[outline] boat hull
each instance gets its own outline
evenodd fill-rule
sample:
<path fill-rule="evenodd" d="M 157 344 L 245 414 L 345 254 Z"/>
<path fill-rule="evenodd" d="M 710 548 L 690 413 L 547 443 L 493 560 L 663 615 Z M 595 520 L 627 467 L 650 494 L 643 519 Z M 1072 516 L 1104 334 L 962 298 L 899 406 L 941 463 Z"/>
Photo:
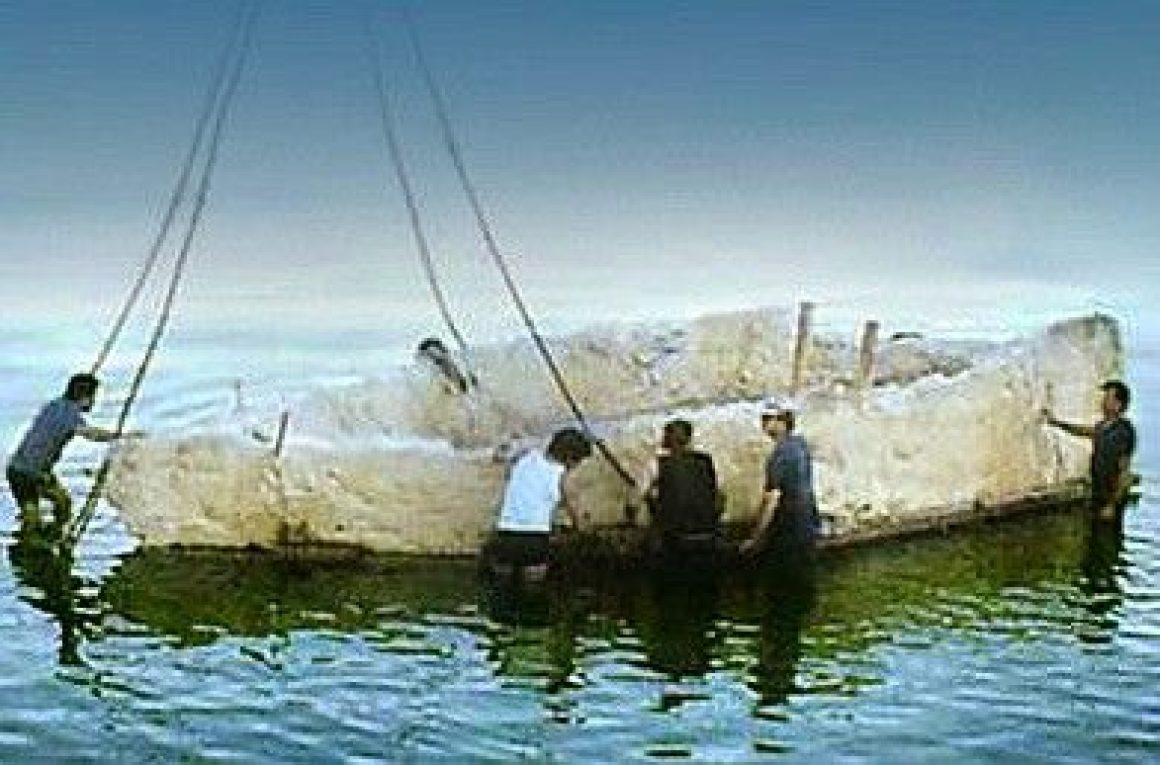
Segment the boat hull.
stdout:
<path fill-rule="evenodd" d="M 1105 316 L 1091 316 L 1060 322 L 1024 340 L 998 344 L 971 358 L 968 366 L 948 374 L 936 369 L 914 379 L 883 380 L 866 388 L 851 387 L 831 357 L 801 399 L 800 430 L 811 445 L 825 545 L 848 544 L 934 528 L 1056 501 L 1073 502 L 1082 495 L 1088 455 L 1087 443 L 1042 426 L 1038 411 L 1047 404 L 1069 419 L 1094 418 L 1097 385 L 1122 369 L 1123 355 L 1117 324 Z M 458 555 L 478 553 L 491 527 L 507 464 L 491 443 L 459 445 L 440 437 L 394 444 L 341 443 L 298 437 L 276 458 L 267 446 L 232 435 L 209 433 L 126 444 L 114 457 L 107 494 L 132 532 L 147 546 L 272 547 L 317 544 L 419 554 Z M 758 427 L 758 398 L 709 402 L 704 397 L 728 392 L 722 383 L 691 404 L 685 395 L 659 402 L 650 410 L 613 418 L 607 411 L 633 403 L 619 398 L 597 421 L 602 439 L 630 470 L 644 468 L 665 419 L 677 415 L 695 422 L 697 443 L 713 455 L 727 502 L 726 525 L 742 529 L 753 523 L 761 486 L 762 466 L 771 446 Z M 594 457 L 571 475 L 590 538 L 625 536 L 627 507 L 640 505 L 633 492 L 607 463 Z M 597 378 L 599 352 L 583 358 L 588 378 Z M 775 392 L 785 379 L 773 374 L 766 392 Z M 685 359 L 686 369 L 709 365 L 706 359 Z M 639 514 L 635 523 L 647 526 L 647 516 Z M 745 334 L 732 326 L 734 339 Z"/>

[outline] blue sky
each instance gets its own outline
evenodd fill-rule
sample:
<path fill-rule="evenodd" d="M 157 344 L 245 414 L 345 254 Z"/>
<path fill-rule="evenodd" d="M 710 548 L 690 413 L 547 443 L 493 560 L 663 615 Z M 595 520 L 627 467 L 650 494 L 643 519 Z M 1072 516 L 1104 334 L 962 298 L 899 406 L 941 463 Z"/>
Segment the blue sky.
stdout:
<path fill-rule="evenodd" d="M 1160 4 L 1100 2 L 434 2 L 415 4 L 428 55 L 445 87 L 468 160 L 519 278 L 543 311 L 624 310 L 641 301 L 685 309 L 861 295 L 889 302 L 898 291 L 946 295 L 992 289 L 999 300 L 1083 301 L 1136 310 L 1153 292 L 1160 202 Z M 140 260 L 166 200 L 235 6 L 232 2 L 0 0 L 0 300 L 9 308 L 108 313 Z M 268 0 L 231 121 L 183 301 L 191 309 L 246 305 L 256 316 L 276 303 L 316 313 L 429 310 L 398 193 L 386 162 L 361 35 L 360 3 Z M 467 302 L 499 288 L 487 268 L 397 24 L 397 4 L 373 3 L 400 94 L 401 128 L 439 259 L 446 264 L 452 297 Z"/>

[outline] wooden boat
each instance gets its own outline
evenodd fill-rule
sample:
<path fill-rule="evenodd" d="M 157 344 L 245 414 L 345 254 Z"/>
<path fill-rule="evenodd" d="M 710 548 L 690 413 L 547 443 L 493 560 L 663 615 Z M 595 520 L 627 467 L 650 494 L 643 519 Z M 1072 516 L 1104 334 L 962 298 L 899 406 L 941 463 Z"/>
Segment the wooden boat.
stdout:
<path fill-rule="evenodd" d="M 761 399 L 770 394 L 795 393 L 800 408 L 799 430 L 812 446 L 825 546 L 839 546 L 1069 502 L 1083 496 L 1089 445 L 1042 426 L 1039 413 L 1045 404 L 1070 419 L 1094 418 L 1099 382 L 1121 371 L 1124 351 L 1115 321 L 1101 314 L 1064 320 L 1020 339 L 985 342 L 911 337 L 875 344 L 869 366 L 866 347 L 823 334 L 803 333 L 792 312 L 772 309 L 701 317 L 690 322 L 604 326 L 551 341 L 562 371 L 604 441 L 631 472 L 647 464 L 665 420 L 678 415 L 695 423 L 697 444 L 713 454 L 727 502 L 725 523 L 736 530 L 752 523 L 770 443 L 757 426 Z M 473 369 L 482 384 L 472 396 L 450 391 L 421 366 L 405 367 L 391 377 L 318 392 L 294 402 L 285 439 L 272 434 L 279 412 L 246 412 L 208 429 L 125 444 L 113 457 L 107 494 L 132 533 L 146 546 L 274 547 L 315 545 L 417 554 L 464 555 L 477 553 L 491 526 L 508 456 L 515 447 L 539 444 L 569 417 L 527 342 L 478 348 Z M 572 542 L 632 551 L 642 549 L 648 517 L 625 520 L 635 494 L 605 461 L 594 457 L 571 477 L 584 504 L 585 528 Z"/>

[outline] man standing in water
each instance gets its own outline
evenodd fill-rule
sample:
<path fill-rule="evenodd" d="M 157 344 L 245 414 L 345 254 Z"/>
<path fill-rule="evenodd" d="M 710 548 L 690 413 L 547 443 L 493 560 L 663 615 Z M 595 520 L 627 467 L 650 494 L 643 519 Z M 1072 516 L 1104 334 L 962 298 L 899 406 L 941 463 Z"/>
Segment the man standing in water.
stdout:
<path fill-rule="evenodd" d="M 588 438 L 576 428 L 565 428 L 554 434 L 545 452 L 530 450 L 517 459 L 510 471 L 503 495 L 492 550 L 497 562 L 518 569 L 529 567 L 542 568 L 547 563 L 553 516 L 558 506 L 565 510 L 574 529 L 580 527 L 580 515 L 576 500 L 565 487 L 567 474 L 592 454 L 592 448 Z"/>
<path fill-rule="evenodd" d="M 67 443 L 76 435 L 94 441 L 111 441 L 118 436 L 112 431 L 87 424 L 83 415 L 92 409 L 99 383 L 96 377 L 86 372 L 71 376 L 63 396 L 51 401 L 43 407 L 27 430 L 7 466 L 6 476 L 20 513 L 22 534 L 40 531 L 40 501 L 47 498 L 53 506 L 53 530 L 59 534 L 71 518 L 71 496 L 52 471 Z"/>
<path fill-rule="evenodd" d="M 672 555 L 688 553 L 710 553 L 715 549 L 719 533 L 719 520 L 722 508 L 714 464 L 710 455 L 692 448 L 693 426 L 688 420 L 674 419 L 664 424 L 660 452 L 641 485 L 645 487 L 645 499 L 648 505 L 653 525 L 660 532 L 662 552 Z"/>
<path fill-rule="evenodd" d="M 776 443 L 766 463 L 764 488 L 758 510 L 758 521 L 752 536 L 741 545 L 742 554 L 753 554 L 769 547 L 780 557 L 793 557 L 811 552 L 818 529 L 818 518 L 812 478 L 812 461 L 806 441 L 795 432 L 795 409 L 788 401 L 770 400 L 763 407 L 761 413 L 761 429 Z"/>
<path fill-rule="evenodd" d="M 1100 406 L 1102 419 L 1093 426 L 1066 422 L 1056 419 L 1049 409 L 1042 410 L 1045 423 L 1072 435 L 1091 439 L 1093 445 L 1090 465 L 1091 507 L 1101 520 L 1113 520 L 1124 510 L 1132 480 L 1130 466 L 1136 443 L 1136 433 L 1133 425 L 1124 415 L 1130 402 L 1130 389 L 1121 380 L 1108 380 L 1100 386 L 1103 393 Z"/>

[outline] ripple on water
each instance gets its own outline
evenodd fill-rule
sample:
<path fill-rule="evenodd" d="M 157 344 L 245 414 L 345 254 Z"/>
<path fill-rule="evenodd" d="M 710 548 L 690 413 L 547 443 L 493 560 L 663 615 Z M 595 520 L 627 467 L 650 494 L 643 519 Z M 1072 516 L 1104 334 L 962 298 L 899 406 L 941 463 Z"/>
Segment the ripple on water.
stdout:
<path fill-rule="evenodd" d="M 1 656 L 0 695 L 12 711 L 0 736 L 0 761 L 27 761 L 39 746 L 82 755 L 97 741 L 137 746 L 143 757 L 165 762 L 212 757 L 221 761 L 607 761 L 611 758 L 703 761 L 848 761 L 937 762 L 1035 756 L 1050 762 L 1145 761 L 1157 751 L 1160 716 L 1153 689 L 1160 684 L 1160 591 L 1150 549 L 1141 543 L 1115 589 L 1102 590 L 1083 577 L 1067 543 L 1031 577 L 1010 562 L 1027 551 L 1005 554 L 993 574 L 986 558 L 960 580 L 925 589 L 908 556 L 924 546 L 874 553 L 890 565 L 856 568 L 844 587 L 859 597 L 819 596 L 820 604 L 798 624 L 738 596 L 708 602 L 705 613 L 657 616 L 657 606 L 635 589 L 630 597 L 595 595 L 526 620 L 492 617 L 468 579 L 450 582 L 461 598 L 439 596 L 439 611 L 430 610 L 426 594 L 401 604 L 304 591 L 290 598 L 258 576 L 251 602 L 212 595 L 226 616 L 240 603 L 238 620 L 183 617 L 178 608 L 109 609 L 98 577 L 77 588 L 89 601 L 76 612 L 95 625 L 83 643 L 84 667 L 55 668 L 58 625 L 38 587 L 21 588 L 29 600 L 1 613 L 0 637 L 17 637 Z M 352 593 L 386 589 L 381 577 L 352 574 Z M 0 593 L 16 599 L 16 583 L 0 578 Z M 150 591 L 143 585 L 128 592 L 131 606 Z M 406 583 L 406 565 L 394 565 L 389 576 Z M 937 541 L 943 553 L 959 544 L 950 539 Z M 51 669 L 33 679 L 26 666 Z M 261 604 L 286 603 L 267 613 Z M 162 591 L 164 602 L 183 602 Z"/>
<path fill-rule="evenodd" d="M 693 757 L 693 749 L 689 744 L 675 743 L 657 743 L 645 747 L 642 753 L 645 757 L 663 759 L 687 759 Z"/>

